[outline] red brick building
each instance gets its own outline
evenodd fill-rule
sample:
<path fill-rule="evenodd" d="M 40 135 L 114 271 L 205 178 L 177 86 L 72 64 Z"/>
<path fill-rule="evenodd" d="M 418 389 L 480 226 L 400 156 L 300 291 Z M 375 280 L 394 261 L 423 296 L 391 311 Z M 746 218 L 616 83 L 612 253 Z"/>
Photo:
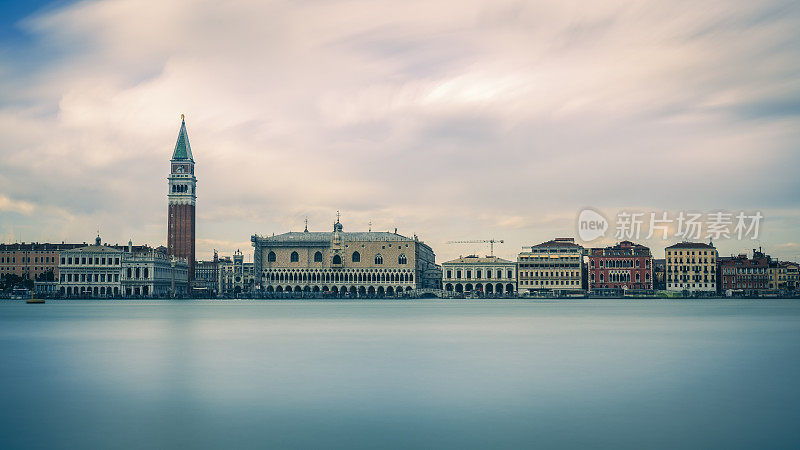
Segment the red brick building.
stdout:
<path fill-rule="evenodd" d="M 86 245 L 85 243 L 79 244 L 69 244 L 63 243 L 59 244 L 41 243 L 15 243 L 13 244 L 0 244 L 0 277 L 10 273 L 29 280 L 38 280 L 43 276 L 49 278 L 48 273 L 52 272 L 53 278 L 57 280 L 60 251 L 69 250 Z"/>
<path fill-rule="evenodd" d="M 616 245 L 603 248 L 590 248 L 588 254 L 589 260 L 588 271 L 589 291 L 605 290 L 626 290 L 630 289 L 643 290 L 653 290 L 653 261 L 652 254 L 649 248 L 629 241 L 623 241 Z"/>
<path fill-rule="evenodd" d="M 186 259 L 189 265 L 189 281 L 194 280 L 195 258 L 195 219 L 196 185 L 197 181 L 194 175 L 194 163 L 183 114 L 182 121 L 171 162 L 168 191 L 168 255 Z"/>
<path fill-rule="evenodd" d="M 719 278 L 721 282 L 721 292 L 724 293 L 729 290 L 734 291 L 743 291 L 746 293 L 753 293 L 760 290 L 768 290 L 770 286 L 770 275 L 769 271 L 770 261 L 770 257 L 765 255 L 763 252 L 753 249 L 753 258 L 748 258 L 747 254 L 741 254 L 737 256 L 719 258 Z"/>

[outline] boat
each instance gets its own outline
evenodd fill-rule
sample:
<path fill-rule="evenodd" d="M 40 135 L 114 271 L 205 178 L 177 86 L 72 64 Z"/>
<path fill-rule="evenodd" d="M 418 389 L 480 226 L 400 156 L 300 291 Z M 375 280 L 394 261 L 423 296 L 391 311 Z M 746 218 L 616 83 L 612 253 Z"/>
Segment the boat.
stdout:
<path fill-rule="evenodd" d="M 29 304 L 44 304 L 45 302 L 45 300 L 43 299 L 35 298 L 34 294 L 32 293 L 31 292 L 31 297 L 26 300 L 26 303 Z"/>

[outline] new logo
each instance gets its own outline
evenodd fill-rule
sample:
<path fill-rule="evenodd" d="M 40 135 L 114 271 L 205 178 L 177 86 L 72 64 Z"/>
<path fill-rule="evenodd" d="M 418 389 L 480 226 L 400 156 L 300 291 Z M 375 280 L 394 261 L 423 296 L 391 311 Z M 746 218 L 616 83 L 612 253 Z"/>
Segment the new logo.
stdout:
<path fill-rule="evenodd" d="M 604 236 L 609 226 L 606 218 L 599 213 L 591 209 L 585 209 L 580 212 L 578 219 L 578 234 L 581 240 L 588 242 Z"/>

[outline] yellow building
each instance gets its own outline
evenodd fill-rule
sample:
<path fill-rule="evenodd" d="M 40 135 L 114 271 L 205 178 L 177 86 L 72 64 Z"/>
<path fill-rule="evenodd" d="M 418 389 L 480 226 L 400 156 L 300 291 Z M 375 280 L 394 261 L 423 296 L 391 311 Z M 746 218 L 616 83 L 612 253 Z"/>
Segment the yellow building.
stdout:
<path fill-rule="evenodd" d="M 768 289 L 773 290 L 778 290 L 781 286 L 786 284 L 786 267 L 781 264 L 777 261 L 770 261 L 768 270 L 769 278 Z"/>
<path fill-rule="evenodd" d="M 769 288 L 771 289 L 785 291 L 792 291 L 797 289 L 798 275 L 798 264 L 793 262 L 784 261 L 780 262 L 775 261 L 771 263 L 769 268 L 770 280 Z"/>
<path fill-rule="evenodd" d="M 716 248 L 710 244 L 687 242 L 683 242 L 666 248 L 666 282 L 668 291 L 711 292 L 717 292 L 717 262 L 718 254 Z"/>
<path fill-rule="evenodd" d="M 800 286 L 800 265 L 795 262 L 783 262 L 786 268 L 786 284 L 785 289 L 791 291 L 797 290 Z"/>

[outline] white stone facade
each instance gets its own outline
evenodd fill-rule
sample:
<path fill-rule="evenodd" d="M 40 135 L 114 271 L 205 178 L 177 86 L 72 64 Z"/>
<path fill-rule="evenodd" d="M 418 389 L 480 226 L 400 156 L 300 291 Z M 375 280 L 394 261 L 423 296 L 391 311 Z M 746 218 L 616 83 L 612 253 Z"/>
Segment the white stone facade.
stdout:
<path fill-rule="evenodd" d="M 516 263 L 494 256 L 480 257 L 471 255 L 442 263 L 442 286 L 446 296 L 475 293 L 479 295 L 491 297 L 510 296 L 516 294 L 517 274 Z"/>
<path fill-rule="evenodd" d="M 133 246 L 129 245 L 128 251 L 101 244 L 99 236 L 94 244 L 62 252 L 60 258 L 57 292 L 63 297 L 92 298 L 154 297 L 167 297 L 175 286 L 175 292 L 186 292 L 188 267 L 186 260 L 168 259 L 165 254 L 151 250 L 147 252 L 132 253 Z"/>
<path fill-rule="evenodd" d="M 170 296 L 174 291 L 178 296 L 187 291 L 188 277 L 188 264 L 186 260 L 174 258 L 167 258 L 166 255 L 153 252 L 147 254 L 126 254 L 123 259 L 122 272 L 122 288 L 124 297 L 157 297 L 162 298 Z"/>

